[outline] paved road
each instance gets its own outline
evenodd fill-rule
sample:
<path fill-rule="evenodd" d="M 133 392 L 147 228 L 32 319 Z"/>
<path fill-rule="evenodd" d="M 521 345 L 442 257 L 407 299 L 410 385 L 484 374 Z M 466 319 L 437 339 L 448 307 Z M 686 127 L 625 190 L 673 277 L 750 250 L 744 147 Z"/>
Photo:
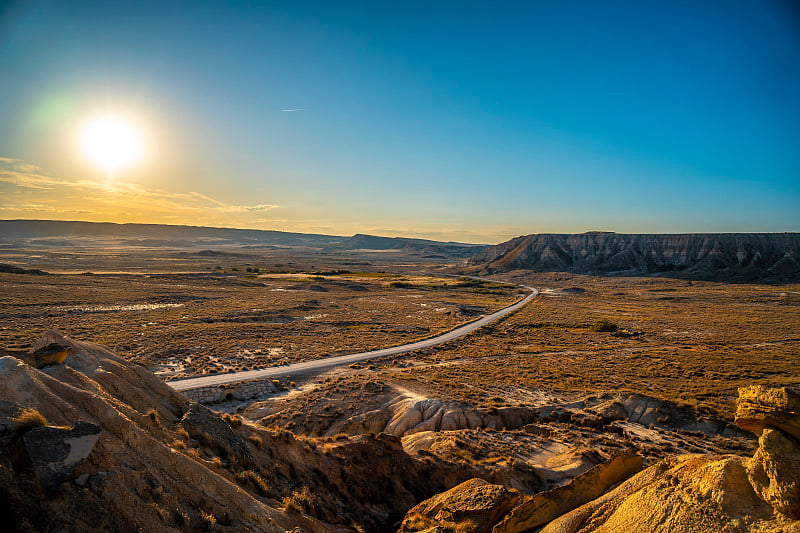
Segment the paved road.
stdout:
<path fill-rule="evenodd" d="M 292 364 L 239 372 L 213 375 L 171 381 L 167 384 L 177 391 L 184 391 L 204 387 L 215 386 L 252 380 L 297 374 L 313 371 L 320 371 L 369 359 L 380 358 L 435 346 L 464 336 L 524 306 L 539 294 L 538 290 L 531 287 L 521 286 L 531 291 L 529 295 L 515 303 L 491 314 L 437 336 L 416 342 L 388 348 L 321 359 Z"/>

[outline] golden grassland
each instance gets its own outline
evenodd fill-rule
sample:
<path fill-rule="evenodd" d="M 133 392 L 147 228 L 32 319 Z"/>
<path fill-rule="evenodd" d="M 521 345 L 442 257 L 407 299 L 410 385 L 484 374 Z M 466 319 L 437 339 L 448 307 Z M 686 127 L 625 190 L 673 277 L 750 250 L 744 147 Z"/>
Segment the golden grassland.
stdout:
<path fill-rule="evenodd" d="M 516 287 L 446 278 L 366 272 L 300 273 L 277 275 L 248 273 L 241 269 L 223 274 L 121 275 L 63 275 L 43 276 L 0 274 L 4 305 L 0 311 L 0 346 L 23 349 L 43 332 L 54 327 L 75 338 L 105 345 L 126 357 L 170 377 L 255 368 L 401 344 L 447 331 L 480 315 L 505 307 L 520 297 Z"/>
<path fill-rule="evenodd" d="M 541 296 L 520 311 L 475 334 L 431 350 L 428 354 L 433 361 L 454 363 L 402 371 L 399 378 L 477 405 L 487 405 L 517 387 L 580 393 L 615 390 L 630 391 L 676 401 L 732 418 L 738 388 L 756 383 L 771 386 L 800 385 L 800 285 L 729 284 L 658 278 L 602 278 L 562 274 L 531 274 L 506 277 L 544 289 Z M 604 319 L 620 326 L 620 333 L 592 332 L 591 324 Z M 560 290 L 575 287 L 586 290 L 581 293 Z"/>

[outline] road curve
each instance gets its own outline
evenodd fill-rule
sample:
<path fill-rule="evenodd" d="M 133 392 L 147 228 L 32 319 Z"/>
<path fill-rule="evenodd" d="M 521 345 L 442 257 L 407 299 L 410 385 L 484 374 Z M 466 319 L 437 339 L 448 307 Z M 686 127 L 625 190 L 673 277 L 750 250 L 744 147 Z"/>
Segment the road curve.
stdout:
<path fill-rule="evenodd" d="M 313 371 L 319 371 L 369 359 L 385 357 L 431 347 L 462 337 L 524 306 L 540 293 L 536 288 L 520 286 L 531 291 L 529 295 L 515 303 L 486 316 L 437 336 L 411 343 L 383 349 L 338 356 L 255 370 L 213 375 L 170 381 L 166 383 L 177 391 L 183 391 L 228 384 L 258 379 L 269 378 Z"/>

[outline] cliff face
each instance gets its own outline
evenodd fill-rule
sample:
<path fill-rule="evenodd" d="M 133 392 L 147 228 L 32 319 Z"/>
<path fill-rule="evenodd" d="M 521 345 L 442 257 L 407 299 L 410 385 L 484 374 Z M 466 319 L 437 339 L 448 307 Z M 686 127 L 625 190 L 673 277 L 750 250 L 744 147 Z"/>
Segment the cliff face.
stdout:
<path fill-rule="evenodd" d="M 744 281 L 755 280 L 800 281 L 800 233 L 678 234 L 634 234 L 588 233 L 570 235 L 552 234 L 538 234 L 519 237 L 486 249 L 470 258 L 468 265 L 483 267 L 483 271 L 489 273 L 515 270 L 558 271 L 592 274 L 625 274 L 629 275 L 658 274 L 700 279 Z"/>

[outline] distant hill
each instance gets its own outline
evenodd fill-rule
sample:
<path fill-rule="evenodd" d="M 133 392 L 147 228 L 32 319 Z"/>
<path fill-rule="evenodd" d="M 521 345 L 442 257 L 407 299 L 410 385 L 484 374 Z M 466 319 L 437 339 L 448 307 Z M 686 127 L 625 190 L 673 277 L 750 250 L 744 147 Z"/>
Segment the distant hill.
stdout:
<path fill-rule="evenodd" d="M 50 246 L 54 247 L 77 246 L 102 246 L 108 244 L 149 247 L 206 248 L 217 246 L 233 246 L 245 248 L 262 249 L 277 246 L 302 246 L 335 250 L 397 250 L 427 256 L 433 256 L 465 258 L 484 248 L 486 245 L 479 245 L 396 237 L 392 238 L 358 234 L 351 237 L 263 230 L 241 229 L 155 224 L 122 224 L 73 221 L 29 220 L 0 220 L 0 245 L 13 246 Z M 207 254 L 220 253 L 206 249 Z"/>
<path fill-rule="evenodd" d="M 129 245 L 154 246 L 205 246 L 214 244 L 223 245 L 277 245 L 300 246 L 321 246 L 342 241 L 345 237 L 275 231 L 155 224 L 122 224 L 73 221 L 29 220 L 0 220 L 0 242 L 20 244 L 33 244 L 62 246 L 76 239 L 113 239 L 120 240 Z"/>
<path fill-rule="evenodd" d="M 484 273 L 505 272 L 514 270 L 559 271 L 592 274 L 659 275 L 712 280 L 747 281 L 753 280 L 800 281 L 800 233 L 668 234 L 623 234 L 592 232 L 583 234 L 537 234 L 518 237 L 483 250 L 470 258 L 467 264 L 480 267 Z"/>
<path fill-rule="evenodd" d="M 340 243 L 331 246 L 332 247 L 351 250 L 365 249 L 374 250 L 399 250 L 426 255 L 440 255 L 450 257 L 469 257 L 488 246 L 482 245 L 433 241 L 429 240 L 397 237 L 384 237 L 360 234 L 356 234 Z"/>

